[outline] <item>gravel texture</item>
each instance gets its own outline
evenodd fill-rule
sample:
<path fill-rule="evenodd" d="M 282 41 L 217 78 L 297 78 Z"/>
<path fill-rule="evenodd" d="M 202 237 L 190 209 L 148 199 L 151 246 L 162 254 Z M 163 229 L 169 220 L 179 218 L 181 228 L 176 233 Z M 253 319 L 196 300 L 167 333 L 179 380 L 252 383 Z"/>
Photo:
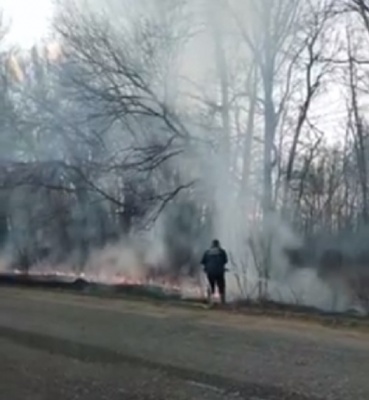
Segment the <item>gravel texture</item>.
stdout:
<path fill-rule="evenodd" d="M 226 393 L 213 387 L 184 380 L 168 375 L 158 370 L 130 365 L 130 363 L 122 362 L 118 365 L 101 362 L 90 363 L 57 354 L 29 348 L 25 346 L 14 344 L 10 341 L 0 339 L 1 370 L 0 389 L 1 398 L 12 400 L 66 400 L 158 400 L 168 399 L 183 400 L 201 399 L 210 400 L 240 399 L 236 394 Z"/>
<path fill-rule="evenodd" d="M 105 300 L 65 294 L 3 288 L 0 294 L 0 355 L 1 359 L 0 394 L 3 399 L 128 399 L 220 399 L 279 400 L 285 399 L 302 400 L 369 400 L 369 340 L 365 333 L 329 329 L 308 323 L 242 316 L 210 310 L 183 309 L 122 300 Z"/>

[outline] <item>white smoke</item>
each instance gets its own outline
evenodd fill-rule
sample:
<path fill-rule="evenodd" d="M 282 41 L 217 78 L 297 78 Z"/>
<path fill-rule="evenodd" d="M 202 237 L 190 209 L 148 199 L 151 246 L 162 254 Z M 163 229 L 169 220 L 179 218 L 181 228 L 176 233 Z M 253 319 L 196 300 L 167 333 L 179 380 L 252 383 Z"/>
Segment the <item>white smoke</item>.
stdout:
<path fill-rule="evenodd" d="M 167 74 L 171 77 L 170 101 L 180 106 L 178 114 L 183 120 L 192 136 L 192 147 L 175 161 L 183 182 L 196 181 L 195 192 L 201 192 L 201 201 L 212 209 L 213 229 L 205 241 L 203 237 L 194 238 L 200 250 L 195 250 L 200 265 L 201 254 L 216 236 L 231 256 L 227 275 L 228 299 L 245 297 L 256 299 L 259 295 L 259 284 L 265 284 L 259 270 L 266 267 L 264 262 L 265 250 L 262 244 L 264 236 L 271 237 L 268 278 L 267 298 L 272 300 L 313 306 L 327 310 L 335 309 L 341 311 L 350 307 L 350 298 L 339 282 L 330 284 L 320 279 L 314 267 L 293 271 L 283 250 L 287 248 L 297 248 L 303 244 L 303 240 L 277 213 L 262 218 L 259 208 L 255 206 L 255 199 L 260 200 L 262 160 L 255 162 L 247 198 L 239 198 L 239 161 L 234 159 L 231 167 L 221 147 L 215 148 L 214 142 L 222 135 L 220 119 L 215 117 L 207 127 L 200 123 L 205 100 L 219 107 L 219 84 L 216 80 L 214 62 L 214 45 L 208 26 L 196 36 L 196 40 L 188 41 Z M 136 234 L 128 240 L 118 242 L 90 252 L 84 270 L 84 277 L 106 283 L 115 283 L 120 280 L 139 281 L 144 280 L 150 267 L 161 266 L 170 270 L 179 266 L 170 264 L 165 236 L 165 223 L 166 209 L 152 229 L 140 235 Z M 139 16 L 149 12 L 164 24 L 165 8 L 155 7 L 159 4 L 166 5 L 164 1 L 125 1 L 123 6 L 121 1 L 104 2 L 103 13 L 100 7 L 101 1 L 90 0 L 80 3 L 92 4 L 93 10 L 108 17 L 113 25 L 121 26 L 120 32 L 131 27 L 130 21 L 136 21 Z M 209 24 L 206 14 L 211 1 L 200 4 L 189 1 L 189 8 L 197 17 L 190 22 L 197 26 Z M 206 287 L 206 282 L 201 274 L 197 281 L 185 276 L 182 290 L 187 295 L 192 294 L 192 287 Z M 173 237 L 182 238 L 179 227 L 170 227 Z M 228 55 L 235 54 L 238 47 L 227 44 L 226 51 Z M 74 271 L 73 254 L 67 268 L 64 264 L 60 269 Z M 238 144 L 232 143 L 234 154 L 239 157 Z M 0 266 L 5 268 L 10 264 L 5 256 Z M 34 269 L 46 271 L 50 266 L 46 264 Z M 126 14 L 127 4 L 138 3 Z M 230 76 L 237 65 L 230 65 Z M 27 204 L 28 200 L 23 194 L 23 199 Z M 188 108 L 194 115 L 188 115 Z M 18 220 L 19 226 L 25 223 Z"/>

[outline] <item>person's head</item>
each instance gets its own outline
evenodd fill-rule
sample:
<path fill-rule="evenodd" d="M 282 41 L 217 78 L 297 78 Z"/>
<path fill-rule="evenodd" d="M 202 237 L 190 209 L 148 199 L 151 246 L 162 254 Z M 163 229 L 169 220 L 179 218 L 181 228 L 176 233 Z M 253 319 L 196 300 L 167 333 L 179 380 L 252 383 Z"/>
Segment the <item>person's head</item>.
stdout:
<path fill-rule="evenodd" d="M 220 247 L 220 243 L 218 239 L 214 239 L 212 242 L 212 247 L 220 248 L 218 247 Z"/>

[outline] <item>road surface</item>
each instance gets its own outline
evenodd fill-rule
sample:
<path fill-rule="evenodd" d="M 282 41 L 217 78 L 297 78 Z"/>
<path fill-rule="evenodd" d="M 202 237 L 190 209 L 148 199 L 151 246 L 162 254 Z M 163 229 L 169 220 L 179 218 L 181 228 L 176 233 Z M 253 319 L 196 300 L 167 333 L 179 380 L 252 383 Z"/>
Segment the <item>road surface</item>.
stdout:
<path fill-rule="evenodd" d="M 0 397 L 9 400 L 37 400 L 58 399 L 79 400 L 122 399 L 127 400 L 170 399 L 223 400 L 227 399 L 272 400 L 292 399 L 297 400 L 369 400 L 369 343 L 367 334 L 351 331 L 338 331 L 305 323 L 239 315 L 211 310 L 197 310 L 135 301 L 102 299 L 82 296 L 22 289 L 0 289 Z"/>

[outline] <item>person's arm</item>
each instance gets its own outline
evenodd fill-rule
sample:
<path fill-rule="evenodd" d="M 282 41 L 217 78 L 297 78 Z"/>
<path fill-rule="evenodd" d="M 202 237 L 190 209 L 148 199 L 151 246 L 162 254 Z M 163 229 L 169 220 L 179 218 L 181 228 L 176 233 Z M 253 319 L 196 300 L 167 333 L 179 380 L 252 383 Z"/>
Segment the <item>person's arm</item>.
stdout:
<path fill-rule="evenodd" d="M 206 261 L 206 252 L 205 252 L 202 257 L 201 264 L 204 265 L 205 265 Z"/>
<path fill-rule="evenodd" d="M 223 254 L 224 264 L 226 265 L 228 262 L 228 256 L 226 251 L 224 250 L 223 249 Z"/>

